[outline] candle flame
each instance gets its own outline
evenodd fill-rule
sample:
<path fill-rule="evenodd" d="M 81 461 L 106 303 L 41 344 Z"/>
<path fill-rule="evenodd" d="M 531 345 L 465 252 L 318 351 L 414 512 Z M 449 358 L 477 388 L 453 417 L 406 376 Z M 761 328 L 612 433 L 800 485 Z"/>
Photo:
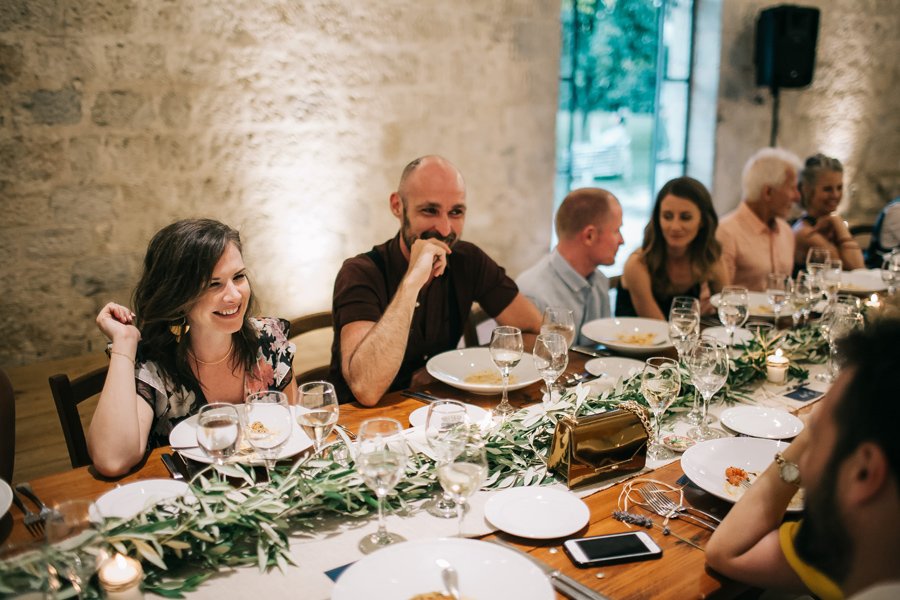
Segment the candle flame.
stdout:
<path fill-rule="evenodd" d="M 782 352 L 781 348 L 777 348 L 775 352 L 775 356 L 780 358 L 781 357 L 783 356 L 783 352 Z"/>
<path fill-rule="evenodd" d="M 877 294 L 875 293 L 873 293 L 870 298 L 870 302 L 873 304 L 875 304 L 877 303 L 879 299 Z"/>
<path fill-rule="evenodd" d="M 125 558 L 121 553 L 117 553 L 115 557 L 115 561 L 116 565 L 120 570 L 124 569 L 128 566 Z"/>

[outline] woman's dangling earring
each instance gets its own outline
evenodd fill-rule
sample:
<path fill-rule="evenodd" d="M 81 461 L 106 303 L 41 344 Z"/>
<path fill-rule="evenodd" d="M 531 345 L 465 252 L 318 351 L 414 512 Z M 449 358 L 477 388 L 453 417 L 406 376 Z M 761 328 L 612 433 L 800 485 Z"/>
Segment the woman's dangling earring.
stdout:
<path fill-rule="evenodd" d="M 190 326 L 186 321 L 186 317 L 182 317 L 181 322 L 174 322 L 169 326 L 169 330 L 176 339 L 176 343 L 180 343 L 181 339 L 184 335 L 188 333 Z"/>

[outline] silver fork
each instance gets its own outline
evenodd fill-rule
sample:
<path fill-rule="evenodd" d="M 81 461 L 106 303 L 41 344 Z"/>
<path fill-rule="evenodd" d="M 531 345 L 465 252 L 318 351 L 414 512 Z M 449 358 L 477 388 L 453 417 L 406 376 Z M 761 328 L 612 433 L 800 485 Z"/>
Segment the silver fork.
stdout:
<path fill-rule="evenodd" d="M 642 488 L 654 496 L 658 498 L 664 507 L 672 506 L 678 513 L 689 513 L 698 518 L 703 519 L 717 525 L 721 523 L 721 519 L 699 509 L 682 504 L 677 504 L 653 483 L 648 483 Z"/>
<path fill-rule="evenodd" d="M 13 501 L 16 505 L 24 514 L 24 525 L 33 536 L 37 537 L 43 535 L 43 523 L 40 518 L 40 516 L 29 509 L 14 490 L 13 495 Z"/>
<path fill-rule="evenodd" d="M 685 513 L 680 513 L 676 510 L 677 505 L 668 506 L 660 502 L 659 498 L 651 493 L 641 489 L 640 492 L 649 505 L 652 511 L 661 516 L 670 519 L 675 518 L 679 518 L 708 529 L 714 531 L 716 526 L 706 521 Z"/>
<path fill-rule="evenodd" d="M 33 491 L 33 490 L 29 483 L 23 483 L 16 486 L 16 490 L 23 494 L 35 503 L 40 510 L 39 514 L 37 516 L 42 527 L 53 511 L 44 504 Z"/>

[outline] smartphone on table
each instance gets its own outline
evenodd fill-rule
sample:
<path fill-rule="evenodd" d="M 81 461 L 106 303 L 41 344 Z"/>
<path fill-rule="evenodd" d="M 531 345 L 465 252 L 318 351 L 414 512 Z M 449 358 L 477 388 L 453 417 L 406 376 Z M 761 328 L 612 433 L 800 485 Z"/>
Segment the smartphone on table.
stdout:
<path fill-rule="evenodd" d="M 662 550 L 645 531 L 636 531 L 567 540 L 563 546 L 565 551 L 576 566 L 584 568 L 618 563 L 657 559 L 662 556 Z"/>

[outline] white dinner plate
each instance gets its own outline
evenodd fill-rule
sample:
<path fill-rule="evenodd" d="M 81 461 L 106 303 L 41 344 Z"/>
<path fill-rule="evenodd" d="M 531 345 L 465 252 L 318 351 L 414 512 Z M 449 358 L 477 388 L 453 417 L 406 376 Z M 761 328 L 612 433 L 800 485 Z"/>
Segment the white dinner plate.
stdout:
<path fill-rule="evenodd" d="M 644 366 L 644 362 L 635 359 L 619 357 L 604 357 L 588 360 L 585 365 L 585 370 L 595 377 L 607 376 L 617 380 L 621 377 L 627 377 L 635 372 L 640 374 Z"/>
<path fill-rule="evenodd" d="M 613 317 L 590 321 L 584 324 L 581 331 L 583 335 L 595 341 L 603 344 L 612 350 L 625 354 L 644 355 L 674 347 L 669 340 L 668 323 L 663 320 L 629 317 Z M 638 341 L 642 337 L 647 339 Z"/>
<path fill-rule="evenodd" d="M 407 599 L 419 594 L 443 591 L 441 558 L 457 570 L 461 596 L 468 599 L 513 598 L 520 600 L 553 600 L 555 594 L 548 579 L 540 569 L 527 558 L 497 544 L 471 539 L 441 538 L 428 540 L 411 541 L 390 545 L 366 556 L 346 569 L 337 580 L 331 595 L 332 600 L 358 600 L 364 598 L 393 599 Z"/>
<path fill-rule="evenodd" d="M 168 437 L 171 446 L 189 448 L 177 451 L 182 455 L 198 462 L 210 464 L 214 462 L 201 448 L 197 447 L 197 437 L 196 432 L 197 415 L 193 415 L 177 424 Z M 283 460 L 299 453 L 314 445 L 311 439 L 305 434 L 297 423 L 295 418 L 292 418 L 292 434 L 277 456 L 277 460 Z M 242 441 L 242 451 L 230 458 L 227 462 L 237 462 L 245 464 L 262 464 L 263 462 L 252 450 L 246 442 Z"/>
<path fill-rule="evenodd" d="M 479 394 L 500 394 L 503 388 L 499 371 L 492 361 L 489 348 L 474 347 L 447 351 L 433 357 L 426 364 L 427 372 L 436 379 L 454 387 Z M 540 376 L 534 366 L 533 358 L 530 353 L 523 353 L 522 359 L 510 372 L 510 382 L 508 390 L 515 390 L 523 388 L 539 380 Z M 473 376 L 489 378 L 489 382 L 472 381 Z"/>
<path fill-rule="evenodd" d="M 767 294 L 763 292 L 748 292 L 748 299 L 749 317 L 774 318 L 774 311 L 769 303 Z M 710 301 L 713 306 L 717 308 L 722 294 L 717 293 L 711 296 Z M 782 316 L 789 314 L 787 306 L 782 311 Z"/>
<path fill-rule="evenodd" d="M 777 409 L 757 406 L 737 406 L 724 410 L 720 417 L 721 423 L 736 432 L 758 438 L 779 439 L 787 439 L 796 436 L 804 427 L 803 422 L 795 416 L 785 411 Z"/>
<path fill-rule="evenodd" d="M 485 420 L 490 418 L 490 413 L 484 409 L 478 406 L 464 403 L 466 407 L 469 422 L 473 424 L 482 424 Z M 422 428 L 424 431 L 429 406 L 422 406 L 412 412 L 409 416 L 409 421 L 411 426 L 417 428 Z"/>
<path fill-rule="evenodd" d="M 858 295 L 868 295 L 886 290 L 887 286 L 881 278 L 881 273 L 880 269 L 858 269 L 851 271 L 842 273 L 840 291 Z"/>
<path fill-rule="evenodd" d="M 12 491 L 9 485 L 4 480 L 0 479 L 0 516 L 5 515 L 9 509 L 12 501 Z"/>
<path fill-rule="evenodd" d="M 736 502 L 743 494 L 743 488 L 726 487 L 725 470 L 729 467 L 737 467 L 752 473 L 762 473 L 774 460 L 775 453 L 784 450 L 789 444 L 785 442 L 773 440 L 747 437 L 730 437 L 699 442 L 686 450 L 681 458 L 681 465 L 684 472 L 693 483 L 707 492 L 729 502 Z M 796 501 L 796 497 L 787 511 L 796 512 L 802 510 L 802 501 Z"/>
<path fill-rule="evenodd" d="M 724 326 L 708 327 L 700 332 L 702 336 L 710 336 L 724 344 L 729 345 L 731 341 L 727 330 Z M 745 344 L 753 339 L 753 334 L 750 330 L 742 328 L 736 328 L 734 338 L 735 345 Z"/>
<path fill-rule="evenodd" d="M 190 488 L 186 482 L 169 479 L 149 479 L 126 484 L 116 488 L 100 496 L 94 504 L 97 516 L 104 518 L 114 518 L 129 519 L 161 501 L 185 495 Z"/>
<path fill-rule="evenodd" d="M 568 536 L 582 529 L 589 522 L 590 512 L 585 503 L 570 491 L 538 486 L 512 488 L 494 493 L 485 505 L 485 518 L 497 528 L 507 533 L 528 539 L 550 539 Z"/>

